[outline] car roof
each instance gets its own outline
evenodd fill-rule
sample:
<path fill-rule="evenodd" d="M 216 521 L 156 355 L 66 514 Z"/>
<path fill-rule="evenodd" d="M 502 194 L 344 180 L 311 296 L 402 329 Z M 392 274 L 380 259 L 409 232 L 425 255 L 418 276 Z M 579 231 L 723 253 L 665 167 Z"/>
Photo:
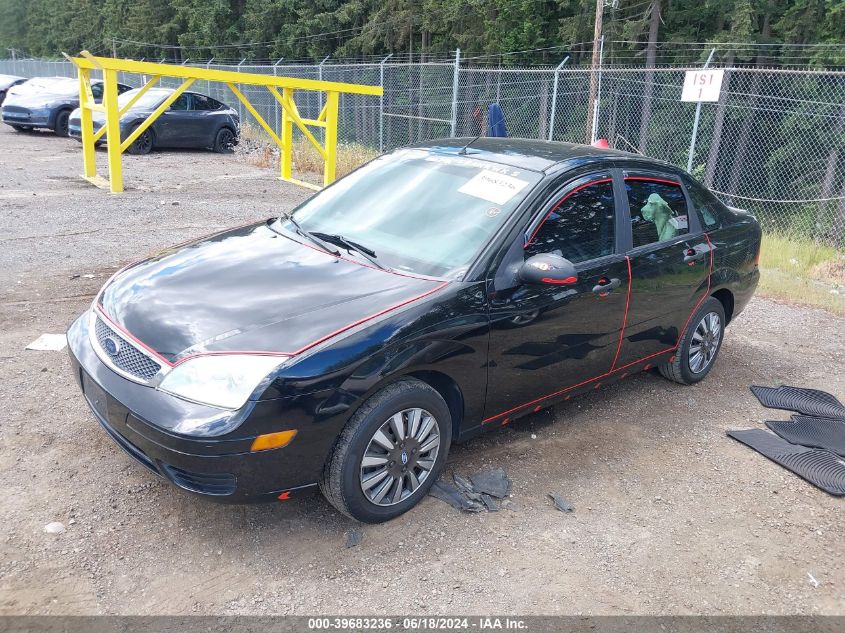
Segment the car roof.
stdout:
<path fill-rule="evenodd" d="M 150 88 L 147 92 L 147 94 L 154 94 L 169 95 L 176 91 L 175 89 L 169 88 L 163 88 Z M 182 94 L 189 94 L 201 96 L 211 99 L 214 98 L 199 92 L 185 90 Z M 142 89 L 140 88 L 134 88 L 131 90 L 136 91 Z"/>
<path fill-rule="evenodd" d="M 591 163 L 609 161 L 632 162 L 650 164 L 662 170 L 670 169 L 676 171 L 676 167 L 659 160 L 618 150 L 597 148 L 592 146 L 573 143 L 517 138 L 461 137 L 457 138 L 437 139 L 416 144 L 408 147 L 429 151 L 435 153 L 454 154 L 472 141 L 466 152 L 466 156 L 479 160 L 540 172 L 549 172 Z"/>

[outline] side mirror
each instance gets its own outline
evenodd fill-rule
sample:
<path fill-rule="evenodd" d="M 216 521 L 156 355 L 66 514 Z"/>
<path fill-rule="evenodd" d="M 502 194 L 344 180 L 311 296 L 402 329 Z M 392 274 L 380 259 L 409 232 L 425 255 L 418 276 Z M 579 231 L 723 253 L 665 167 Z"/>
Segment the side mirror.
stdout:
<path fill-rule="evenodd" d="M 567 285 L 577 283 L 578 277 L 574 264 L 567 259 L 555 254 L 546 253 L 533 256 L 523 263 L 518 272 L 519 280 L 527 284 L 540 284 Z"/>

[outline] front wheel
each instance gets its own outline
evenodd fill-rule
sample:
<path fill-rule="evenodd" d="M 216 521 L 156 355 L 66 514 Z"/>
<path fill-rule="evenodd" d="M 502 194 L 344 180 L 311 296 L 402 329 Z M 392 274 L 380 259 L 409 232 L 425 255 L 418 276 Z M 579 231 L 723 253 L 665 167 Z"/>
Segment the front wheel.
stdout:
<path fill-rule="evenodd" d="M 127 150 L 128 153 L 134 155 L 144 155 L 148 154 L 152 151 L 154 144 L 154 137 L 151 129 L 147 128 L 129 147 Z M 133 131 L 138 128 L 133 128 Z"/>
<path fill-rule="evenodd" d="M 67 137 L 69 134 L 69 124 L 70 110 L 63 110 L 57 113 L 54 132 L 58 137 Z"/>
<path fill-rule="evenodd" d="M 658 366 L 660 373 L 666 378 L 675 382 L 688 385 L 701 381 L 710 371 L 714 365 L 722 344 L 726 320 L 723 304 L 717 299 L 709 296 L 696 311 L 690 319 L 684 332 L 674 358 Z"/>
<path fill-rule="evenodd" d="M 367 400 L 351 419 L 340 435 L 322 473 L 320 487 L 325 497 L 340 511 L 350 517 L 371 524 L 386 521 L 405 513 L 425 496 L 442 471 L 451 441 L 451 418 L 448 406 L 436 390 L 417 379 L 403 379 L 386 387 Z"/>

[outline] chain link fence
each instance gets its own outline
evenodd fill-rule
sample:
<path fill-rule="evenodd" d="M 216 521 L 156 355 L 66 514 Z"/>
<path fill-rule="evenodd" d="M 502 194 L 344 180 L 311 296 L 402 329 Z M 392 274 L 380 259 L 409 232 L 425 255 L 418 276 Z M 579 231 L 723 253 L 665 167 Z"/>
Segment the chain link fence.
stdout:
<path fill-rule="evenodd" d="M 368 63 L 276 64 L 253 65 L 187 62 L 198 67 L 384 86 L 384 96 L 341 95 L 339 141 L 384 151 L 421 140 L 452 136 L 473 136 L 482 132 L 484 115 L 491 104 L 499 104 L 504 114 L 509 136 L 584 143 L 590 140 L 592 130 L 587 129 L 591 78 L 597 82 L 595 137 L 608 139 L 613 147 L 654 157 L 684 167 L 691 163 L 693 174 L 728 204 L 753 211 L 768 232 L 845 247 L 845 72 L 774 68 L 726 67 L 719 102 L 702 103 L 693 159 L 689 160 L 696 104 L 679 101 L 686 71 L 698 68 L 603 67 L 597 72 L 578 66 L 510 67 L 476 66 L 458 59 L 411 62 L 385 59 Z M 0 60 L 0 73 L 24 76 L 76 76 L 69 61 Z M 280 107 L 266 90 L 253 86 L 240 87 L 266 121 L 279 130 Z M 193 87 L 237 108 L 244 122 L 255 124 L 251 116 L 222 84 L 199 82 Z M 321 93 L 297 92 L 297 105 L 304 116 L 316 119 L 323 105 Z M 137 87 L 143 81 L 140 76 L 127 75 L 120 80 Z M 179 80 L 169 79 L 163 85 L 175 86 Z"/>

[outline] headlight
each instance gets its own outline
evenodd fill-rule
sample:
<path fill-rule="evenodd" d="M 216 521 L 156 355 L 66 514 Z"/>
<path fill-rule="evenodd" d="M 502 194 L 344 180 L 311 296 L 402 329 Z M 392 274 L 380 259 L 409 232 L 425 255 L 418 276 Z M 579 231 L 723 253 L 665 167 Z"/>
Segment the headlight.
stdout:
<path fill-rule="evenodd" d="M 244 405 L 252 393 L 272 370 L 285 363 L 289 358 L 277 356 L 245 355 L 210 355 L 196 357 L 176 366 L 167 374 L 159 385 L 158 389 L 176 396 L 199 403 L 229 409 L 237 409 Z"/>

